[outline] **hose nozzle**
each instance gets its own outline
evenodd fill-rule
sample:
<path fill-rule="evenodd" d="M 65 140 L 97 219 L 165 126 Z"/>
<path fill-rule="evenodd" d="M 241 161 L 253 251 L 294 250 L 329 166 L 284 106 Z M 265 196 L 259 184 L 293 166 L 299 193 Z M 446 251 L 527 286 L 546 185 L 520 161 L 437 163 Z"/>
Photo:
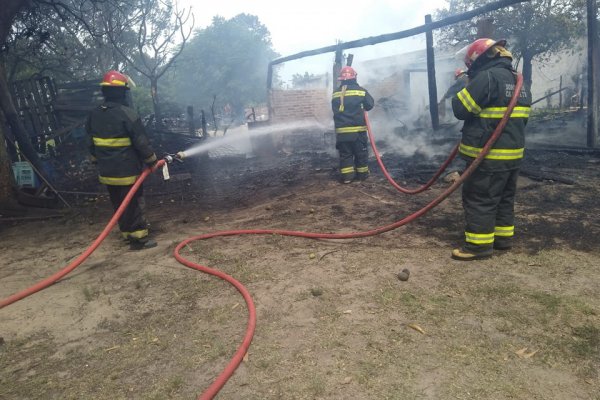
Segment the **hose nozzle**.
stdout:
<path fill-rule="evenodd" d="M 182 151 L 179 152 L 175 154 L 167 154 L 164 158 L 165 161 L 169 164 L 173 163 L 174 161 L 183 162 L 183 160 L 185 157 L 185 153 Z"/>

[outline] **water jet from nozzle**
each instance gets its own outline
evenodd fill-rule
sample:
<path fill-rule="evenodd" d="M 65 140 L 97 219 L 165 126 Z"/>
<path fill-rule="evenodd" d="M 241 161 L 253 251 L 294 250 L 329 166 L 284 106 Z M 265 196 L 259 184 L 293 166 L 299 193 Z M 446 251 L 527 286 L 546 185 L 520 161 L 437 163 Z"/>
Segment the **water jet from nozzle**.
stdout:
<path fill-rule="evenodd" d="M 183 157 L 187 158 L 195 156 L 199 154 L 206 153 L 224 146 L 229 146 L 240 145 L 247 142 L 253 138 L 266 135 L 273 134 L 283 135 L 288 134 L 292 134 L 294 130 L 301 129 L 311 129 L 320 132 L 327 128 L 315 120 L 302 120 L 299 121 L 275 124 L 249 130 L 246 125 L 240 132 L 229 134 L 226 136 L 212 137 L 202 143 L 177 153 Z"/>

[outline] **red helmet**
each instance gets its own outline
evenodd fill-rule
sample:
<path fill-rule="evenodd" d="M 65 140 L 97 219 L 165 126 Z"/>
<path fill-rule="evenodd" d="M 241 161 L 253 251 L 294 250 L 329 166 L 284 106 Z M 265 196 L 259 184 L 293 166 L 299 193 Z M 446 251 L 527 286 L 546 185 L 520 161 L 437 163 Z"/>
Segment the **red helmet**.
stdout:
<path fill-rule="evenodd" d="M 129 88 L 133 83 L 130 78 L 126 75 L 119 72 L 115 70 L 111 70 L 104 74 L 103 81 L 99 84 L 103 86 L 124 87 Z"/>
<path fill-rule="evenodd" d="M 461 68 L 457 68 L 454 75 L 455 77 L 456 80 L 467 72 Z"/>
<path fill-rule="evenodd" d="M 338 80 L 347 80 L 354 79 L 358 76 L 357 75 L 356 71 L 350 66 L 346 66 L 341 69 L 340 74 L 338 78 Z"/>
<path fill-rule="evenodd" d="M 464 60 L 466 67 L 470 68 L 477 59 L 488 50 L 495 45 L 506 46 L 506 40 L 502 40 L 496 41 L 492 39 L 488 38 L 482 38 L 476 40 L 468 46 Z"/>

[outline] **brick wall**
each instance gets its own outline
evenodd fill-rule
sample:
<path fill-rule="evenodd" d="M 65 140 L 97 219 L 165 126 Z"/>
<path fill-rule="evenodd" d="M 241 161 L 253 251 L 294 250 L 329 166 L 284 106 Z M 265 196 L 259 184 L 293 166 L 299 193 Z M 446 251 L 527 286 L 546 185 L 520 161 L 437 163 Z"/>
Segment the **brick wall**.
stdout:
<path fill-rule="evenodd" d="M 271 106 L 272 108 L 270 118 L 272 123 L 276 123 L 306 120 L 315 120 L 321 123 L 326 124 L 332 120 L 331 101 L 331 90 L 325 89 L 295 90 L 272 90 L 271 95 Z"/>

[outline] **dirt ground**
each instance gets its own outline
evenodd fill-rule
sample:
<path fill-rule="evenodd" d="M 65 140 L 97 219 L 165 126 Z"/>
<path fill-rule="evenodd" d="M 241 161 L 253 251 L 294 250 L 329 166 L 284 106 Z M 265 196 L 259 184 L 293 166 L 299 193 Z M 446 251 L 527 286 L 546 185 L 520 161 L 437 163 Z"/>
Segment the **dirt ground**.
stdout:
<path fill-rule="evenodd" d="M 228 273 L 248 287 L 257 308 L 257 329 L 246 359 L 216 398 L 227 399 L 600 399 L 600 158 L 596 153 L 530 150 L 525 167 L 572 179 L 574 184 L 520 177 L 517 204 L 516 247 L 487 260 L 467 263 L 450 260 L 450 250 L 461 242 L 463 218 L 459 191 L 416 222 L 376 237 L 345 240 L 315 240 L 268 235 L 220 238 L 192 243 L 184 252 L 185 257 Z M 239 345 L 246 327 L 247 313 L 243 299 L 234 288 L 219 279 L 182 266 L 171 255 L 176 244 L 190 236 L 226 229 L 274 228 L 318 232 L 363 231 L 392 223 L 421 208 L 449 185 L 441 181 L 421 195 L 409 196 L 394 191 L 373 163 L 373 176 L 366 182 L 341 185 L 335 181 L 336 156 L 326 153 L 298 155 L 282 152 L 268 168 L 251 161 L 228 159 L 209 161 L 211 167 L 169 186 L 155 181 L 147 190 L 147 212 L 159 247 L 141 252 L 130 252 L 115 231 L 86 262 L 57 284 L 0 310 L 0 399 L 192 399 L 199 395 L 223 369 Z M 74 210 L 57 219 L 2 224 L 1 233 L 0 299 L 28 287 L 55 272 L 79 255 L 101 230 L 111 214 L 105 195 L 79 200 Z M 409 187 L 424 182 L 440 159 L 426 166 L 419 158 L 385 156 L 389 169 Z M 397 280 L 397 273 L 407 267 L 410 271 L 409 281 Z"/>

